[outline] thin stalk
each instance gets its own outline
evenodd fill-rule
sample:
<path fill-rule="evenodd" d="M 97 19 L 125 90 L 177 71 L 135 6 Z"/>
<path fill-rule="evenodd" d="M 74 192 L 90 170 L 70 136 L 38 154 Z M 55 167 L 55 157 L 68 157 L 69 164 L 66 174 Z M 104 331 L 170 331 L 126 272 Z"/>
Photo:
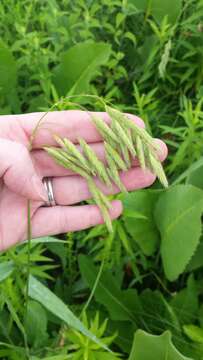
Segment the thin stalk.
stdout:
<path fill-rule="evenodd" d="M 26 313 L 27 315 L 28 306 L 29 290 L 29 286 L 30 268 L 30 263 L 31 255 L 30 257 L 31 249 L 32 229 L 31 222 L 31 201 L 29 200 L 28 199 L 27 206 L 27 242 L 28 240 L 27 245 L 28 250 L 27 261 L 27 280 L 25 297 Z"/>
<path fill-rule="evenodd" d="M 85 311 L 86 311 L 90 304 L 94 295 L 99 282 L 103 271 L 105 260 L 106 259 L 103 259 L 100 266 L 98 273 L 96 278 L 92 289 L 88 299 L 84 306 L 80 315 L 80 318 Z"/>

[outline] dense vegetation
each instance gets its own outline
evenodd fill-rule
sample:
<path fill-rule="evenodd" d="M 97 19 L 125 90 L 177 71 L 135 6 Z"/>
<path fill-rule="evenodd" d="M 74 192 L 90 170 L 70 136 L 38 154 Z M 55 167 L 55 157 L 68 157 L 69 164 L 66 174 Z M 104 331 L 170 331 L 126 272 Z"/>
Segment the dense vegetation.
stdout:
<path fill-rule="evenodd" d="M 6 114 L 46 110 L 62 96 L 88 93 L 98 95 L 109 101 L 123 111 L 135 113 L 145 121 L 147 129 L 156 137 L 163 138 L 169 147 L 169 157 L 164 166 L 171 186 L 164 191 L 157 182 L 151 189 L 142 190 L 119 196 L 124 203 L 124 212 L 121 218 L 113 222 L 114 232 L 109 235 L 104 224 L 86 231 L 32 240 L 31 245 L 21 244 L 0 255 L 0 358 L 16 360 L 31 359 L 61 360 L 65 359 L 106 360 L 122 359 L 137 360 L 196 360 L 203 359 L 203 243 L 202 234 L 203 190 L 203 0 L 59 0 L 0 0 L 0 114 Z M 86 100 L 77 98 L 86 106 L 95 110 L 100 109 L 90 98 Z"/>

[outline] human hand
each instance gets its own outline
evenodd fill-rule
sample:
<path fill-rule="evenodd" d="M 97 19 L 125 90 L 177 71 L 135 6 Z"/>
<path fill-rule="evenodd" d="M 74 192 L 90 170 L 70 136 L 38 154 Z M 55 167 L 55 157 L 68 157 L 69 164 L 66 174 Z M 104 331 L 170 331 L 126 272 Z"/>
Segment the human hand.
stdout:
<path fill-rule="evenodd" d="M 32 238 L 80 230 L 102 223 L 104 222 L 97 205 L 74 205 L 91 197 L 86 181 L 81 177 L 56 164 L 42 148 L 46 145 L 57 145 L 54 140 L 53 134 L 68 138 L 76 143 L 78 138 L 83 138 L 90 144 L 100 159 L 105 162 L 104 151 L 102 140 L 91 120 L 87 112 L 76 110 L 50 112 L 46 115 L 32 142 L 32 151 L 28 150 L 31 136 L 43 113 L 35 113 L 20 115 L 1 116 L 0 129 L 0 250 L 4 250 L 17 243 L 26 239 L 27 235 L 27 199 L 31 199 L 31 212 Z M 128 190 L 132 190 L 150 186 L 155 180 L 155 176 L 148 171 L 142 171 L 136 159 L 132 162 L 132 168 L 126 172 L 121 172 L 121 179 Z M 43 206 L 47 199 L 47 194 L 41 180 L 45 177 L 52 177 L 53 190 L 57 206 L 47 207 Z M 111 219 L 117 218 L 122 213 L 122 205 L 120 201 L 114 200 L 110 211 Z M 160 140 L 156 140 L 160 146 L 159 158 L 163 161 L 167 155 L 166 145 Z M 129 115 L 138 125 L 143 126 L 142 120 L 135 116 Z M 97 181 L 97 183 L 105 193 L 109 195 L 109 189 Z M 109 121 L 108 115 L 104 113 L 98 113 L 105 121 Z M 117 187 L 113 185 L 113 193 L 119 192 Z"/>

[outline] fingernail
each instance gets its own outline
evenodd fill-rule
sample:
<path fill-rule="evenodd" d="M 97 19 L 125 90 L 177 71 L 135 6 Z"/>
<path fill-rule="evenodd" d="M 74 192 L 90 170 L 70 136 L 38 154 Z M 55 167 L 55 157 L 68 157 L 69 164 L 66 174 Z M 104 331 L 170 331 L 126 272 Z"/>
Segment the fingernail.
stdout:
<path fill-rule="evenodd" d="M 44 186 L 42 182 L 38 176 L 34 175 L 32 178 L 32 183 L 34 192 L 35 192 L 37 196 L 38 194 L 39 199 L 40 199 L 46 202 L 48 201 L 48 196 Z"/>

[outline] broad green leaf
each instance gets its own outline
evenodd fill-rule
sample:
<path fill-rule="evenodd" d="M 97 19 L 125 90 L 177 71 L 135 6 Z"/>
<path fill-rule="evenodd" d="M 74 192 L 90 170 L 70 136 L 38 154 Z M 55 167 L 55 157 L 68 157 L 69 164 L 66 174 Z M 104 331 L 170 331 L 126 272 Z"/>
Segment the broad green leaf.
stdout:
<path fill-rule="evenodd" d="M 131 2 L 136 8 L 141 10 L 146 11 L 153 16 L 158 23 L 162 23 L 161 22 L 166 14 L 168 17 L 169 22 L 173 24 L 176 20 L 177 18 L 180 14 L 182 6 L 182 0 L 176 0 L 166 1 L 160 0 L 130 0 L 130 4 Z"/>
<path fill-rule="evenodd" d="M 7 46 L 0 40 L 0 94 L 4 94 L 6 95 L 15 87 L 17 78 L 17 74 L 16 63 L 14 58 L 11 52 Z"/>
<path fill-rule="evenodd" d="M 46 342 L 48 338 L 47 329 L 47 318 L 45 309 L 43 308 L 41 304 L 35 301 L 30 300 L 28 303 L 25 322 L 25 327 L 28 341 L 33 347 L 37 348 L 41 346 Z"/>
<path fill-rule="evenodd" d="M 152 255 L 156 249 L 159 241 L 159 235 L 154 219 L 153 212 L 154 206 L 158 196 L 159 192 L 154 192 L 146 190 L 144 191 L 139 191 L 125 195 L 122 198 L 124 206 L 124 211 L 123 216 L 126 228 L 132 237 L 139 245 L 145 255 Z M 132 213 L 137 215 L 133 218 L 128 215 Z"/>
<path fill-rule="evenodd" d="M 136 329 L 134 325 L 129 321 L 112 321 L 108 322 L 108 332 L 111 333 L 115 333 L 117 334 L 115 340 L 114 338 L 114 343 L 118 345 L 119 349 L 121 349 L 126 353 L 130 353 L 131 347 L 133 340 L 134 333 Z"/>
<path fill-rule="evenodd" d="M 187 178 L 187 182 L 188 180 L 189 179 L 191 174 L 203 166 L 203 157 L 202 157 L 199 159 L 194 163 L 185 171 L 177 178 L 176 179 L 173 183 L 173 185 L 176 185 L 181 182 Z"/>
<path fill-rule="evenodd" d="M 190 184 L 199 188 L 203 189 L 203 165 L 199 167 L 195 170 L 191 172 L 187 178 L 186 184 Z"/>
<path fill-rule="evenodd" d="M 201 217 L 203 210 L 203 191 L 190 185 L 179 185 L 169 189 L 161 195 L 155 209 L 155 216 L 157 227 L 159 228 L 161 235 L 161 254 L 165 273 L 168 279 L 172 281 L 177 279 L 177 278 L 185 269 L 196 249 L 198 245 L 201 233 Z"/>
<path fill-rule="evenodd" d="M 129 359 L 130 360 L 188 360 L 193 360 L 186 357 L 179 352 L 175 347 L 172 342 L 171 337 L 171 333 L 168 331 L 164 332 L 163 334 L 159 336 L 148 334 L 146 331 L 138 330 L 135 334 L 133 345 Z"/>
<path fill-rule="evenodd" d="M 171 1 L 165 0 L 166 1 L 160 0 L 149 0 L 148 3 L 151 8 L 151 10 L 150 12 L 155 19 L 158 23 L 161 23 L 164 17 L 167 15 L 169 24 L 170 23 L 175 23 L 177 19 L 180 14 L 182 6 L 182 0 L 169 0 Z"/>
<path fill-rule="evenodd" d="M 87 42 L 77 44 L 65 52 L 62 56 L 60 64 L 55 68 L 54 73 L 54 83 L 59 95 L 74 94 L 88 93 L 90 81 L 94 79 L 101 65 L 105 65 L 107 62 L 111 52 L 111 47 L 109 44 L 101 42 L 96 43 L 87 41 Z"/>
<path fill-rule="evenodd" d="M 184 325 L 183 328 L 186 335 L 187 335 L 189 339 L 195 342 L 203 344 L 203 329 L 195 325 L 191 325 L 193 324 L 189 325 Z"/>
<path fill-rule="evenodd" d="M 129 0 L 129 4 L 130 4 L 134 5 L 137 9 L 145 11 L 147 7 L 148 1 L 149 0 Z"/>
<path fill-rule="evenodd" d="M 138 305 L 138 300 L 136 291 L 131 289 L 125 291 L 121 291 L 118 286 L 114 278 L 110 272 L 104 271 L 101 275 L 99 281 L 95 290 L 94 295 L 97 301 L 102 304 L 106 307 L 110 315 L 111 319 L 116 320 L 129 320 L 136 324 L 135 316 L 134 315 L 132 309 L 137 310 L 136 308 Z M 83 255 L 79 255 L 79 263 L 80 269 L 82 276 L 87 284 L 91 289 L 93 288 L 96 280 L 98 271 L 99 271 L 97 267 L 95 267 L 91 259 Z"/>
<path fill-rule="evenodd" d="M 196 319 L 198 311 L 198 291 L 197 286 L 194 279 L 192 275 L 188 278 L 187 285 L 187 287 L 174 294 L 170 304 L 176 314 L 181 325 L 190 323 L 194 321 L 194 319 Z"/>
<path fill-rule="evenodd" d="M 158 328 L 159 332 L 166 330 L 170 330 L 177 335 L 181 332 L 181 328 L 178 319 L 178 317 L 172 307 L 165 299 L 162 293 L 157 290 L 153 291 L 150 289 L 145 289 L 140 295 L 140 301 L 142 306 L 141 323 L 144 327 L 147 323 L 147 330 L 155 334 Z"/>
<path fill-rule="evenodd" d="M 4 262 L 0 264 L 0 282 L 4 280 L 5 279 L 10 276 L 14 269 L 14 265 L 13 261 L 7 261 L 9 262 Z"/>
<path fill-rule="evenodd" d="M 59 298 L 44 285 L 31 275 L 29 278 L 29 296 L 43 305 L 44 307 L 69 326 L 81 332 L 93 341 L 100 345 L 103 349 L 104 348 L 108 350 L 106 346 L 99 341 L 94 334 L 91 333 L 73 313 L 63 301 Z"/>
<path fill-rule="evenodd" d="M 201 241 L 198 246 L 195 252 L 195 253 L 191 259 L 186 269 L 186 271 L 188 271 L 190 272 L 195 270 L 201 267 L 203 267 L 203 239 L 201 239 Z"/>

